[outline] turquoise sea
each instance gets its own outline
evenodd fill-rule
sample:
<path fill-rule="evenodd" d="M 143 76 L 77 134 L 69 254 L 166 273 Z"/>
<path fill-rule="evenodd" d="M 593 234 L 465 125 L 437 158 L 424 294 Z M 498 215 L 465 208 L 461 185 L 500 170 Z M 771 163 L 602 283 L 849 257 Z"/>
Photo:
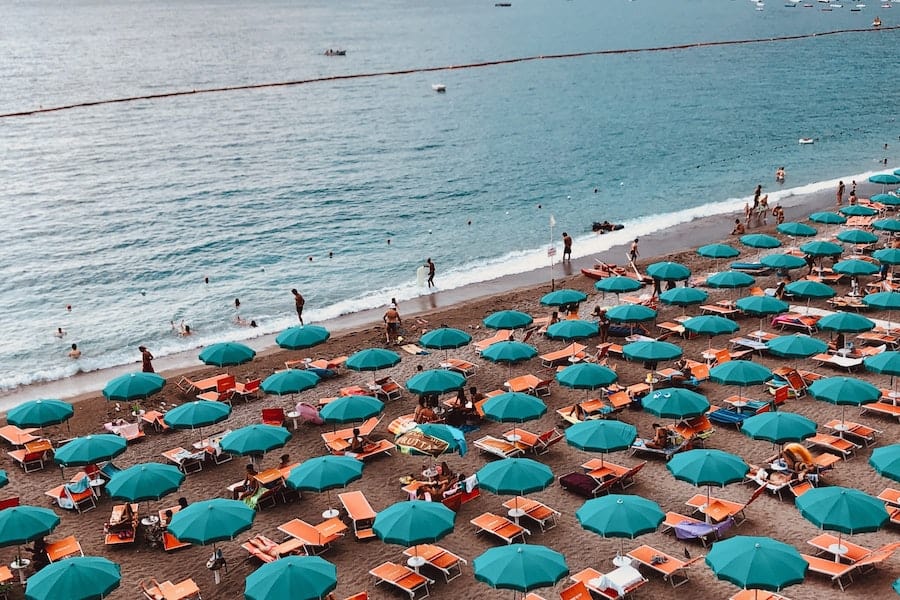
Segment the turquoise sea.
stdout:
<path fill-rule="evenodd" d="M 736 210 L 761 181 L 773 198 L 831 188 L 837 178 L 864 180 L 887 157 L 891 171 L 898 167 L 900 87 L 896 85 L 900 33 L 884 30 L 774 42 L 573 58 L 141 101 L 0 119 L 0 390 L 135 361 L 140 343 L 160 357 L 214 341 L 248 338 L 295 323 L 290 289 L 297 286 L 307 298 L 307 317 L 314 321 L 428 293 L 415 283 L 415 271 L 429 256 L 436 262 L 438 288 L 444 290 L 546 265 L 550 215 L 555 217 L 554 243 L 565 229 L 575 237 L 575 255 L 590 256 L 617 242 L 703 215 Z M 507 9 L 488 1 L 395 0 L 346 2 L 267 0 L 76 1 L 6 3 L 0 33 L 0 113 L 125 96 L 598 50 L 639 48 L 868 28 L 877 13 L 886 27 L 900 23 L 900 7 L 823 10 L 768 2 L 761 11 L 748 0 L 516 1 Z M 623 233 L 600 237 L 589 232 L 592 220 L 626 223 Z M 241 299 L 240 316 L 259 322 L 257 330 L 234 325 L 234 298 Z M 186 321 L 197 333 L 188 339 L 173 335 L 169 323 Z M 783 164 L 788 172 L 786 188 L 776 190 L 772 173 Z M 85 353 L 78 362 L 65 357 L 73 341 Z M 327 48 L 347 49 L 344 57 L 323 56 Z M 62 341 L 52 335 L 58 326 L 68 331 Z"/>

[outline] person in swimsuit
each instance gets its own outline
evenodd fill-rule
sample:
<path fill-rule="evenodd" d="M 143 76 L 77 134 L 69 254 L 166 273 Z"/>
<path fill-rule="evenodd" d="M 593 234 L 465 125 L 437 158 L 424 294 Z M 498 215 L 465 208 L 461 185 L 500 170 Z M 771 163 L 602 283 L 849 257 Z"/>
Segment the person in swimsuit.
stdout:
<path fill-rule="evenodd" d="M 635 238 L 632 243 L 630 248 L 629 255 L 630 260 L 633 264 L 636 260 L 639 255 L 638 246 L 638 238 Z"/>
<path fill-rule="evenodd" d="M 301 325 L 304 325 L 302 314 L 305 303 L 304 297 L 299 293 L 297 289 L 292 289 L 291 291 L 294 296 L 295 300 L 295 305 L 297 314 Z"/>
<path fill-rule="evenodd" d="M 399 331 L 402 321 L 396 306 L 392 304 L 383 316 L 383 320 L 386 324 L 386 340 L 388 344 L 395 343 L 399 336 Z"/>
<path fill-rule="evenodd" d="M 435 286 L 434 281 L 435 272 L 436 268 L 431 258 L 428 258 L 425 265 L 428 269 L 428 274 L 427 283 L 429 288 L 433 287 Z"/>
<path fill-rule="evenodd" d="M 563 232 L 562 237 L 564 246 L 563 251 L 562 260 L 564 261 L 568 260 L 571 261 L 572 244 L 572 239 L 567 232 Z"/>
<path fill-rule="evenodd" d="M 151 373 L 155 372 L 152 364 L 153 356 L 148 349 L 144 346 L 139 346 L 138 350 L 141 352 L 142 362 L 142 372 Z"/>

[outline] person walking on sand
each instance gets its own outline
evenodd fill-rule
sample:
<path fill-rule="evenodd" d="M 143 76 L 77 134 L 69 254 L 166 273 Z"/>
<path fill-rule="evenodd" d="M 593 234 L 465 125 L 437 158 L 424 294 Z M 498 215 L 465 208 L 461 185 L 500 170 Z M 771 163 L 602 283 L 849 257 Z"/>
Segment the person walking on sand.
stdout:
<path fill-rule="evenodd" d="M 394 343 L 398 340 L 400 327 L 402 321 L 398 311 L 396 305 L 392 304 L 385 313 L 382 320 L 386 323 L 386 340 L 388 344 Z"/>
<path fill-rule="evenodd" d="M 630 262 L 634 263 L 639 255 L 638 246 L 639 239 L 635 238 L 632 243 L 629 252 L 628 257 L 629 255 Z"/>
<path fill-rule="evenodd" d="M 153 356 L 150 352 L 144 345 L 138 347 L 138 349 L 141 353 L 142 363 L 142 372 L 149 373 L 154 373 L 155 371 L 152 364 Z"/>
<path fill-rule="evenodd" d="M 571 263 L 572 239 L 567 232 L 563 232 L 562 237 L 564 246 L 563 250 L 562 259 L 564 262 L 568 259 Z"/>
<path fill-rule="evenodd" d="M 304 325 L 302 314 L 305 303 L 304 297 L 299 293 L 297 289 L 292 289 L 291 291 L 294 297 L 295 301 L 295 305 L 297 314 L 301 325 Z"/>
<path fill-rule="evenodd" d="M 431 258 L 428 258 L 425 265 L 428 269 L 428 273 L 427 284 L 429 288 L 435 287 L 434 281 L 434 277 L 436 269 L 434 264 Z"/>
<path fill-rule="evenodd" d="M 836 194 L 836 202 L 838 206 L 842 205 L 845 189 L 845 185 L 843 181 L 839 181 L 839 182 Z"/>

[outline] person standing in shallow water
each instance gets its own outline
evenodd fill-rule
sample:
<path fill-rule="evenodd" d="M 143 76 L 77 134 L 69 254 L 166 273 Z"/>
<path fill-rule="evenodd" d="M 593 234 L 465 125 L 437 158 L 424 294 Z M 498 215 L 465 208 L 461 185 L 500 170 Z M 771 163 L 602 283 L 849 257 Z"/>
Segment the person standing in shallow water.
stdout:
<path fill-rule="evenodd" d="M 434 279 L 436 268 L 431 258 L 428 258 L 425 265 L 428 269 L 428 274 L 427 283 L 429 288 L 435 287 Z"/>
<path fill-rule="evenodd" d="M 569 260 L 571 263 L 572 239 L 567 232 L 563 232 L 562 236 L 564 248 L 563 249 L 562 260 L 564 261 Z"/>
<path fill-rule="evenodd" d="M 301 325 L 304 325 L 302 314 L 305 303 L 305 299 L 303 297 L 298 291 L 297 289 L 292 289 L 291 291 L 295 299 L 295 305 L 298 317 Z"/>
<path fill-rule="evenodd" d="M 138 350 L 141 352 L 142 362 L 142 372 L 150 373 L 154 373 L 155 371 L 152 364 L 153 356 L 148 349 L 144 346 L 139 346 Z"/>

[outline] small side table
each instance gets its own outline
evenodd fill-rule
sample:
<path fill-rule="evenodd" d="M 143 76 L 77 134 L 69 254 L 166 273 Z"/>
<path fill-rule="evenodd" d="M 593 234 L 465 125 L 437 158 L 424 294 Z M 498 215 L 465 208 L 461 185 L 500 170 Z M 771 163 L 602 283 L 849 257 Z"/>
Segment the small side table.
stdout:
<path fill-rule="evenodd" d="M 146 527 L 154 526 L 159 523 L 159 517 L 155 516 L 149 516 L 141 519 L 141 524 Z"/>
<path fill-rule="evenodd" d="M 88 481 L 95 497 L 98 499 L 101 497 L 101 492 L 102 488 L 105 484 L 105 481 L 101 478 L 95 478 Z"/>
<path fill-rule="evenodd" d="M 297 431 L 298 425 L 298 418 L 300 417 L 300 413 L 296 411 L 287 412 L 285 416 L 291 420 L 293 429 Z"/>
<path fill-rule="evenodd" d="M 508 516 L 516 522 L 516 524 L 519 524 L 519 519 L 527 513 L 521 508 L 513 508 L 508 510 Z"/>
<path fill-rule="evenodd" d="M 426 563 L 425 559 L 423 557 L 416 555 L 410 557 L 407 561 L 407 565 L 418 573 L 420 568 Z"/>
<path fill-rule="evenodd" d="M 322 513 L 322 518 L 328 520 L 326 519 L 331 519 L 336 517 L 340 514 L 338 510 L 333 508 L 328 509 Z"/>
<path fill-rule="evenodd" d="M 20 583 L 25 586 L 26 582 L 26 578 L 25 571 L 31 564 L 31 560 L 24 558 L 20 558 L 10 563 L 9 568 L 14 572 L 18 572 Z"/>

